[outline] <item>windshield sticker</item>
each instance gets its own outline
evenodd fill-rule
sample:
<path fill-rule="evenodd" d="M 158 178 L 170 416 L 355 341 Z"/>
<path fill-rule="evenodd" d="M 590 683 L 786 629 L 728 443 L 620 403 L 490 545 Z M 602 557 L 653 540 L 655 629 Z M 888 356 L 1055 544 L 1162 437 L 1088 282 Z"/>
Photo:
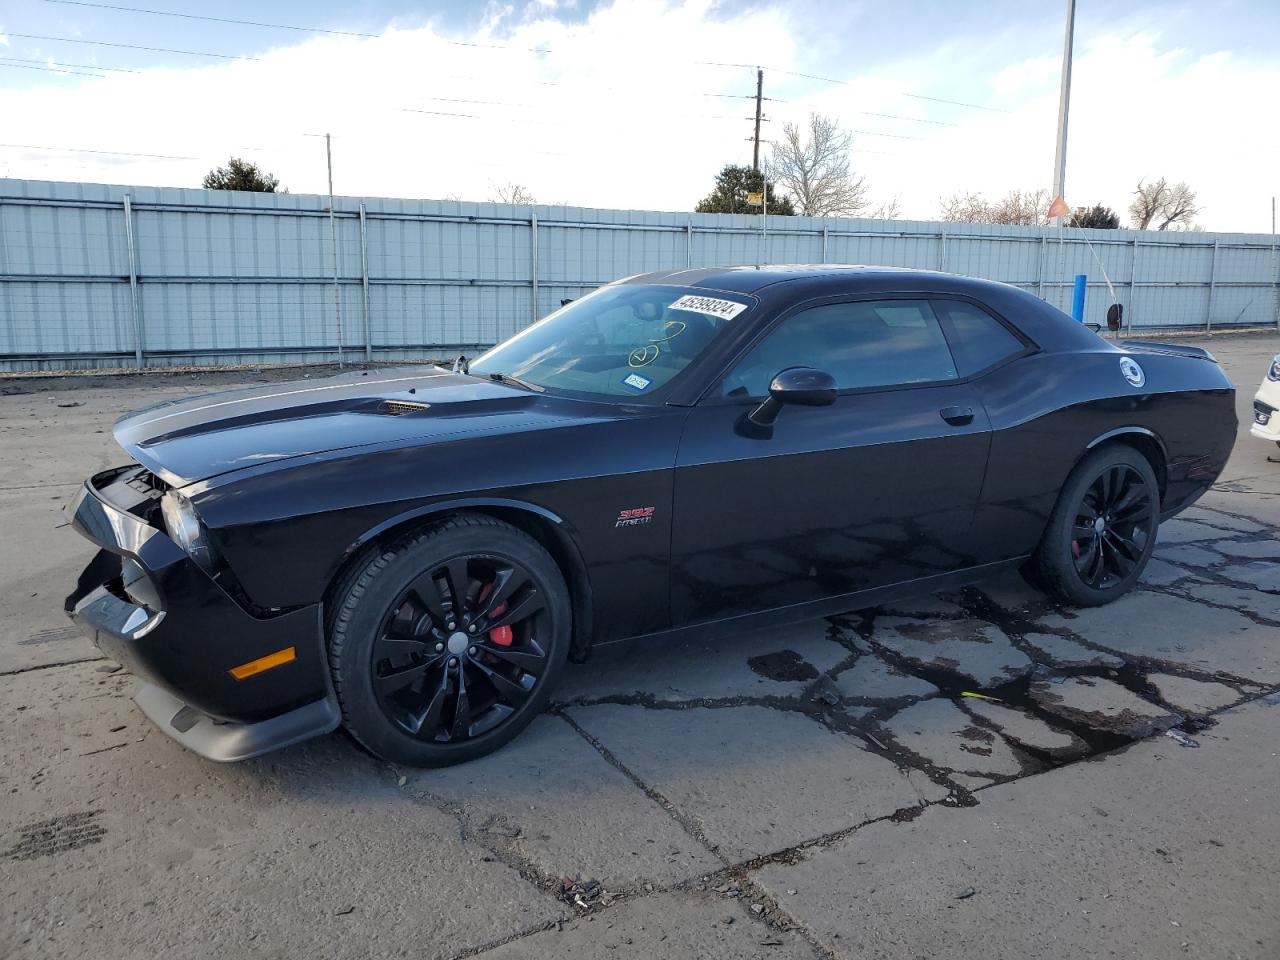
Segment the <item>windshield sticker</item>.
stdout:
<path fill-rule="evenodd" d="M 664 323 L 663 327 L 662 336 L 654 337 L 649 338 L 651 343 L 660 343 L 672 340 L 687 330 L 687 323 L 677 320 L 669 320 Z"/>
<path fill-rule="evenodd" d="M 681 310 L 700 313 L 725 319 L 731 319 L 747 309 L 747 305 L 727 300 L 695 295 L 684 295 L 669 305 L 669 310 Z"/>
<path fill-rule="evenodd" d="M 623 380 L 625 384 L 641 391 L 645 390 L 651 383 L 652 381 L 638 374 L 632 373 Z"/>
<path fill-rule="evenodd" d="M 641 347 L 639 347 L 631 351 L 628 357 L 628 365 L 632 368 L 641 368 L 655 361 L 661 353 L 660 348 L 655 344 L 651 343 Z"/>

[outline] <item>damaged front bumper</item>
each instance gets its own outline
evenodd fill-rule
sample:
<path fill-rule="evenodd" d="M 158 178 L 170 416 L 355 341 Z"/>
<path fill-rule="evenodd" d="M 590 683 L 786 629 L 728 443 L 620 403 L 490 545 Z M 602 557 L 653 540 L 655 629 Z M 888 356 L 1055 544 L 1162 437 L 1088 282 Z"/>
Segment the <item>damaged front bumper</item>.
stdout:
<path fill-rule="evenodd" d="M 336 729 L 341 719 L 324 660 L 319 604 L 270 613 L 250 610 L 167 536 L 159 526 L 158 491 L 151 476 L 139 466 L 100 473 L 87 481 L 72 504 L 72 527 L 101 548 L 66 601 L 68 612 L 104 653 L 130 670 L 140 680 L 134 697 L 143 711 L 161 730 L 195 752 L 212 760 L 233 761 L 259 755 Z M 237 678 L 232 669 L 289 648 L 293 656 L 275 668 Z"/>

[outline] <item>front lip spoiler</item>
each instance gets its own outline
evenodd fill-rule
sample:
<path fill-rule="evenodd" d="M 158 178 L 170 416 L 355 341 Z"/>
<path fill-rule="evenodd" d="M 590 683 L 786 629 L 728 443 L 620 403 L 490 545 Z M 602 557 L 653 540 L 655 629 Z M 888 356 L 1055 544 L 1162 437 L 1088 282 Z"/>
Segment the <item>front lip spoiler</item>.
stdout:
<path fill-rule="evenodd" d="M 140 681 L 135 690 L 134 700 L 144 714 L 163 732 L 194 753 L 215 762 L 234 762 L 259 756 L 331 732 L 339 726 L 342 716 L 336 704 L 328 697 L 254 723 L 237 723 L 217 721 L 199 712 L 158 686 Z"/>

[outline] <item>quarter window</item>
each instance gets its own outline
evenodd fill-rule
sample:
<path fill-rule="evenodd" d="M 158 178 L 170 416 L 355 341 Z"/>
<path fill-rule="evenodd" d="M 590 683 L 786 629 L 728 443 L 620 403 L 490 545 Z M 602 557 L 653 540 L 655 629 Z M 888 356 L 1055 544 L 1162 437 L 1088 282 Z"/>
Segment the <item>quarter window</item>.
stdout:
<path fill-rule="evenodd" d="M 1020 354 L 1026 346 L 1001 323 L 982 309 L 966 302 L 941 300 L 933 302 L 935 309 L 949 324 L 948 334 L 960 377 L 967 377 L 991 367 L 1009 357 Z"/>
<path fill-rule="evenodd" d="M 956 367 L 939 322 L 928 302 L 921 300 L 889 300 L 835 303 L 810 308 L 785 319 L 737 365 L 724 380 L 722 393 L 729 396 L 766 396 L 770 380 L 784 368 L 799 366 L 813 367 L 830 373 L 841 390 L 951 380 L 957 377 Z"/>

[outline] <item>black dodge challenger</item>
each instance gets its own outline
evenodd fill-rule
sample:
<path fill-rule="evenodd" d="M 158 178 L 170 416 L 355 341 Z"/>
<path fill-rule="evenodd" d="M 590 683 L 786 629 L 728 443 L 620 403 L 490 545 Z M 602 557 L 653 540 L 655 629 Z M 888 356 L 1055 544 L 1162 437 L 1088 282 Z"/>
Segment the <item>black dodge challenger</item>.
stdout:
<path fill-rule="evenodd" d="M 544 706 L 567 660 L 616 641 L 733 631 L 868 607 L 905 593 L 955 587 L 1016 565 L 1068 604 L 1099 605 L 1123 595 L 1144 571 L 1160 522 L 1191 504 L 1220 475 L 1236 435 L 1233 387 L 1211 355 L 1197 347 L 1110 342 L 1033 296 L 1007 285 L 928 272 L 849 267 L 690 269 L 632 277 L 595 290 L 466 364 L 367 371 L 166 403 L 119 420 L 114 435 L 136 463 L 92 476 L 74 502 L 74 528 L 101 548 L 66 603 L 103 651 L 138 675 L 137 703 L 164 732 L 212 760 L 245 759 L 343 726 L 373 754 L 408 764 L 443 765 L 483 755 L 514 737 Z"/>

